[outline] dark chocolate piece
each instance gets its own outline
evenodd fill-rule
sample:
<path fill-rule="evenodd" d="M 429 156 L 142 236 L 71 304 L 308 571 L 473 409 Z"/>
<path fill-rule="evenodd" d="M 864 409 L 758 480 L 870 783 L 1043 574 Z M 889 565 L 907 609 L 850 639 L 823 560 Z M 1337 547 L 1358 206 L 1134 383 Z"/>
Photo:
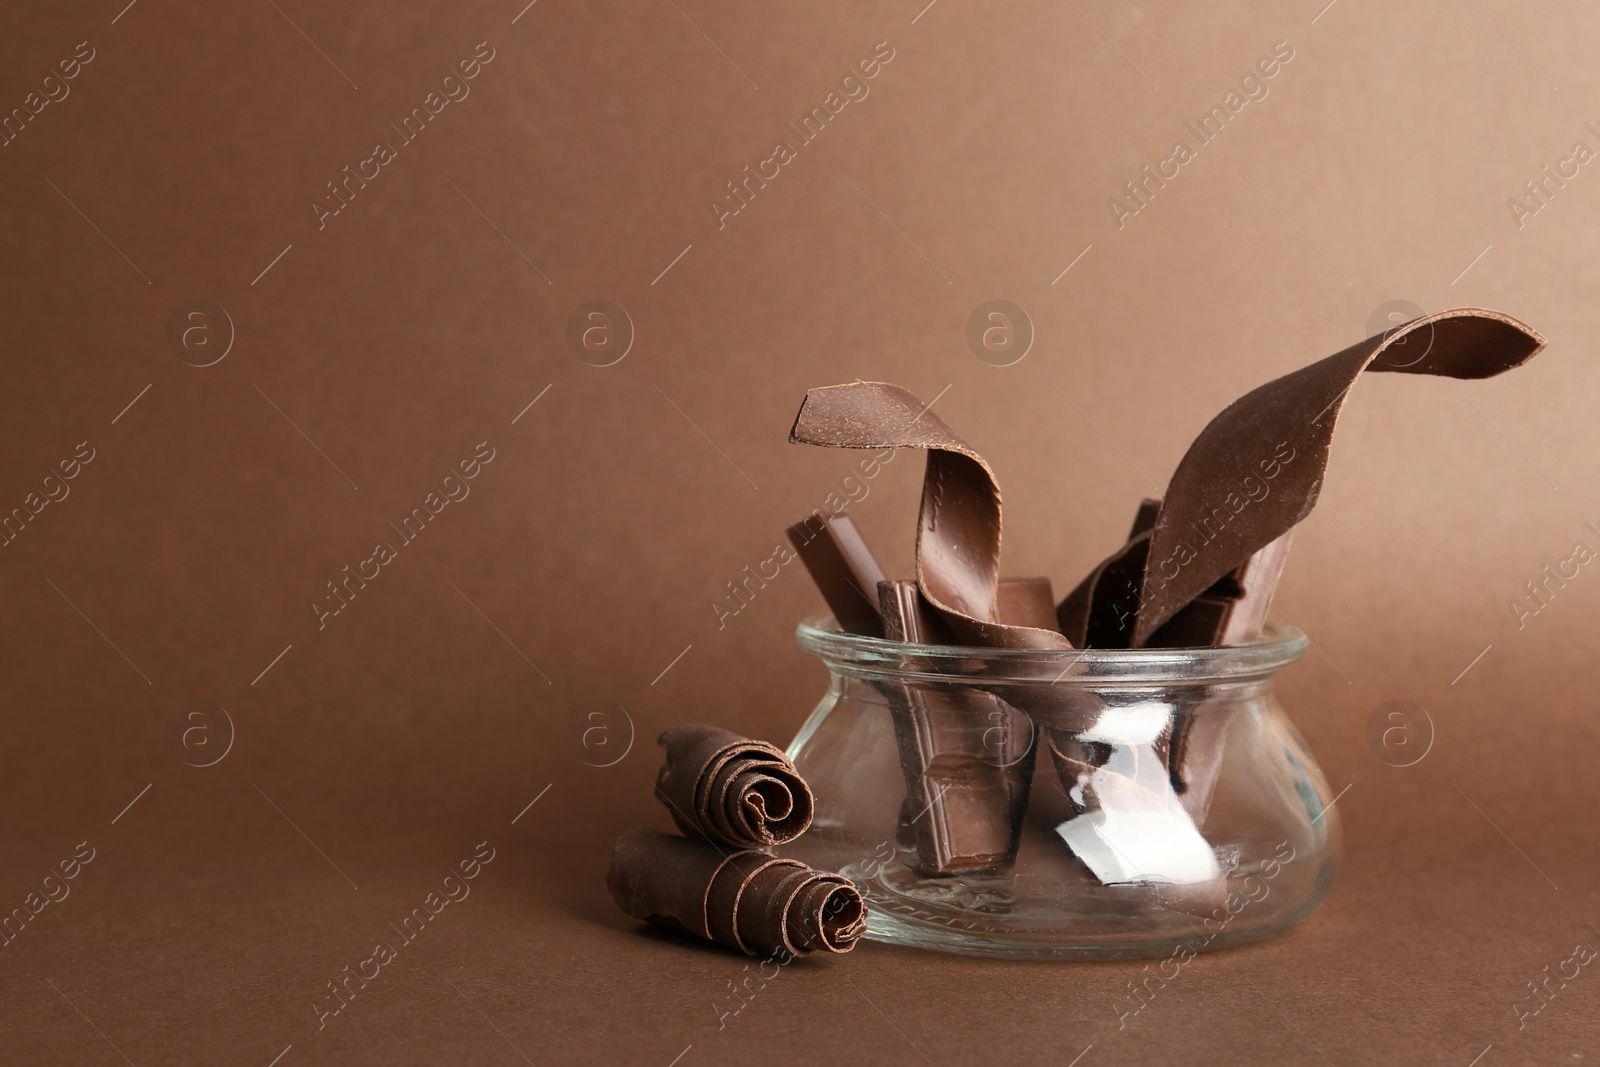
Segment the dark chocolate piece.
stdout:
<path fill-rule="evenodd" d="M 1132 639 L 1139 603 L 1140 586 L 1151 534 L 1145 531 L 1136 534 L 1119 550 L 1096 567 L 1056 608 L 1057 621 L 1063 633 L 1075 646 L 1087 648 L 1128 648 Z"/>
<path fill-rule="evenodd" d="M 877 600 L 877 584 L 885 579 L 882 569 L 847 514 L 841 510 L 816 531 L 805 521 L 787 527 L 787 535 L 822 594 L 840 627 L 844 632 L 882 637 L 883 631 Z"/>
<path fill-rule="evenodd" d="M 1173 789 L 1197 826 L 1204 826 L 1216 785 L 1220 779 L 1222 762 L 1225 754 L 1224 736 L 1237 708 L 1231 700 L 1222 699 L 1214 701 L 1206 701 L 1178 712 L 1172 728 L 1167 757 Z"/>
<path fill-rule="evenodd" d="M 1251 556 L 1242 564 L 1180 610 L 1149 638 L 1145 647 L 1162 648 L 1186 648 L 1246 644 L 1256 641 L 1264 628 L 1273 595 L 1287 557 L 1293 533 L 1292 529 Z"/>
<path fill-rule="evenodd" d="M 770 743 L 752 740 L 713 726 L 689 723 L 666 730 L 658 740 L 666 751 L 666 760 L 659 773 L 655 792 L 683 833 L 742 848 L 753 848 L 785 843 L 800 835 L 812 823 L 814 796 L 783 751 Z"/>
<path fill-rule="evenodd" d="M 1128 537 L 1130 541 L 1142 533 L 1153 530 L 1158 516 L 1161 502 L 1160 498 L 1142 498 Z"/>
<path fill-rule="evenodd" d="M 1072 647 L 1056 630 L 1005 624 L 999 620 L 997 601 L 1001 533 L 999 488 L 989 465 L 935 413 L 904 388 L 887 383 L 859 382 L 813 389 L 807 393 L 790 434 L 790 442 L 867 450 L 909 446 L 928 450 L 916 547 L 917 582 L 923 595 L 963 643 L 985 647 L 1063 649 Z"/>
<path fill-rule="evenodd" d="M 815 871 L 797 860 L 777 858 L 758 851 L 725 851 L 710 843 L 634 827 L 623 834 L 612 850 L 606 884 L 619 908 L 635 918 L 708 939 L 753 955 L 782 951 L 798 957 L 818 950 L 840 953 L 849 951 L 865 930 L 866 906 L 854 885 L 841 875 Z"/>
<path fill-rule="evenodd" d="M 1354 382 L 1363 371 L 1440 375 L 1463 379 L 1488 378 L 1523 364 L 1543 347 L 1543 338 L 1521 322 L 1491 310 L 1463 308 L 1422 317 L 1266 384 L 1240 398 L 1212 420 L 1191 445 L 1169 482 L 1152 535 L 1132 645 L 1140 648 L 1174 615 L 1218 580 L 1288 532 L 1312 510 L 1321 489 L 1336 420 Z M 1389 350 L 1406 358 L 1379 359 Z"/>
<path fill-rule="evenodd" d="M 1182 608 L 1146 641 L 1147 648 L 1187 648 L 1249 643 L 1259 638 L 1292 539 L 1292 530 L 1254 554 Z M 1150 538 L 1150 525 L 1161 501 L 1148 498 L 1142 501 L 1127 543 L 1096 567 L 1056 608 L 1057 623 L 1073 644 L 1090 648 L 1129 648 L 1133 639 L 1134 622 L 1142 603 L 1142 588 Z"/>
<path fill-rule="evenodd" d="M 994 696 L 976 690 L 938 687 L 926 682 L 884 686 L 908 794 L 900 821 L 914 853 L 908 865 L 923 876 L 995 871 L 1013 860 L 1032 767 L 1032 735 L 1024 717 Z M 880 582 L 879 591 L 886 637 L 900 642 L 929 643 L 928 625 L 938 617 L 928 610 L 912 580 Z"/>

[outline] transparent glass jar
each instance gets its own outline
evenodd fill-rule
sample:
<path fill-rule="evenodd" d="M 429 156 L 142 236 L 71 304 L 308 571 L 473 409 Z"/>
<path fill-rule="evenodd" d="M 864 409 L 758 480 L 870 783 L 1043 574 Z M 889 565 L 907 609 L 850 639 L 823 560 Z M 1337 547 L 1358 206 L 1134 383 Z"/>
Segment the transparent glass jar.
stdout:
<path fill-rule="evenodd" d="M 1182 955 L 1258 939 L 1307 917 L 1330 887 L 1340 852 L 1340 831 L 1326 781 L 1274 695 L 1274 674 L 1302 657 L 1309 642 L 1293 628 L 1274 628 L 1252 645 L 1197 649 L 1036 651 L 908 644 L 842 633 L 824 617 L 799 625 L 798 644 L 824 661 L 832 678 L 826 695 L 790 745 L 789 754 L 817 796 L 814 825 L 779 853 L 852 878 L 870 903 L 867 938 L 926 948 L 1008 958 L 1102 958 Z"/>

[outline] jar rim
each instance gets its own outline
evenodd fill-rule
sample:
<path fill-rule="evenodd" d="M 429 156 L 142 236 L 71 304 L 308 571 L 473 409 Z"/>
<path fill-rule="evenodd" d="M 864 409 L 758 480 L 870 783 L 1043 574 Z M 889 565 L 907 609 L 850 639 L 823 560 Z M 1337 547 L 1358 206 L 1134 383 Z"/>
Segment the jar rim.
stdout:
<path fill-rule="evenodd" d="M 1089 684 L 1119 683 L 1144 684 L 1242 681 L 1271 675 L 1303 657 L 1311 642 L 1298 628 L 1287 624 L 1268 624 L 1262 637 L 1251 644 L 1194 648 L 1128 649 L 1008 649 L 910 643 L 844 632 L 830 615 L 808 617 L 796 627 L 797 644 L 805 651 L 817 656 L 834 672 L 865 677 L 950 681 L 956 678 L 980 678 L 986 682 Z"/>

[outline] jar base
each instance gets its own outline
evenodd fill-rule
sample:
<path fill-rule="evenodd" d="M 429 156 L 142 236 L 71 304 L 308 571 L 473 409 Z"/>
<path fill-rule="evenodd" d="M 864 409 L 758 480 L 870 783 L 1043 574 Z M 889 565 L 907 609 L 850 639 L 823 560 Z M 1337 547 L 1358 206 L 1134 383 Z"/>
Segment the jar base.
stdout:
<path fill-rule="evenodd" d="M 1037 960 L 1150 958 L 1192 954 L 1241 945 L 1268 937 L 1300 922 L 1316 909 L 1331 884 L 1333 871 L 1329 864 L 1315 880 L 1311 896 L 1293 909 L 1250 912 L 1263 882 L 1235 876 L 1214 887 L 1138 886 L 1102 886 L 1087 895 L 1082 886 L 1072 887 L 1073 911 L 1063 914 L 1058 886 L 1033 885 L 1008 873 L 946 880 L 927 880 L 901 866 L 881 868 L 870 878 L 861 870 L 845 870 L 861 890 L 871 912 L 865 939 L 914 948 L 982 957 Z"/>

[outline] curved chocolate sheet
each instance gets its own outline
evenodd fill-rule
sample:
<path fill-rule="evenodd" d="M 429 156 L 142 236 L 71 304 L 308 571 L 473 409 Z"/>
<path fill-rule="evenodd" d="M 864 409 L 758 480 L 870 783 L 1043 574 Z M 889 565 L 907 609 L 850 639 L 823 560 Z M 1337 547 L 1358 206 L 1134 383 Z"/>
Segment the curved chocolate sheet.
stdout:
<path fill-rule="evenodd" d="M 1064 649 L 1073 647 L 1058 631 L 1000 623 L 996 595 L 1000 574 L 1001 511 L 999 486 L 988 463 L 910 391 L 887 382 L 857 382 L 808 390 L 791 431 L 790 442 L 830 447 L 874 449 L 909 447 L 928 450 L 917 538 L 916 560 L 918 584 L 924 596 L 963 643 L 985 647 Z"/>
<path fill-rule="evenodd" d="M 612 850 L 606 884 L 619 908 L 634 918 L 709 939 L 752 955 L 782 951 L 797 957 L 814 951 L 849 952 L 865 931 L 866 907 L 854 885 L 841 875 L 815 871 L 797 860 L 776 858 L 760 851 L 725 852 L 710 842 L 679 837 L 643 828 L 626 830 Z"/>
<path fill-rule="evenodd" d="M 667 757 L 658 775 L 656 794 L 685 834 L 702 835 L 717 842 L 741 848 L 755 848 L 785 843 L 799 836 L 812 824 L 814 795 L 783 751 L 770 743 L 748 739 L 729 731 L 703 724 L 685 724 L 668 729 L 659 738 Z"/>
<path fill-rule="evenodd" d="M 1320 492 L 1336 420 L 1355 380 L 1363 371 L 1440 375 L 1461 379 L 1489 378 L 1524 363 L 1542 348 L 1545 340 L 1531 328 L 1506 315 L 1484 309 L 1464 308 L 1427 315 L 1264 385 L 1240 398 L 1213 419 L 1190 446 L 1167 487 L 1152 536 L 1132 645 L 1139 648 L 1173 615 L 1247 558 L 1284 534 L 1311 511 Z"/>

